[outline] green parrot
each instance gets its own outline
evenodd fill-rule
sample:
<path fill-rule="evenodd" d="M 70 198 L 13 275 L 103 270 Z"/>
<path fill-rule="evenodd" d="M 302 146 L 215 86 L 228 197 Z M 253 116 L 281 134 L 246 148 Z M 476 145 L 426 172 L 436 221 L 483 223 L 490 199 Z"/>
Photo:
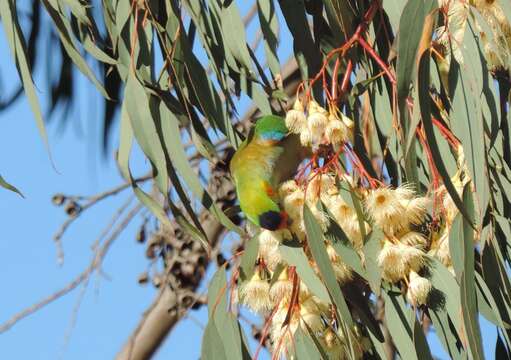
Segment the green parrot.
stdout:
<path fill-rule="evenodd" d="M 307 149 L 302 146 L 298 135 L 289 133 L 283 117 L 268 115 L 259 119 L 251 130 L 249 135 L 234 154 L 230 164 L 230 169 L 234 180 L 241 209 L 250 221 L 262 228 L 274 231 L 287 227 L 287 214 L 279 207 L 277 189 L 280 183 L 291 178 L 302 160 L 307 156 Z"/>

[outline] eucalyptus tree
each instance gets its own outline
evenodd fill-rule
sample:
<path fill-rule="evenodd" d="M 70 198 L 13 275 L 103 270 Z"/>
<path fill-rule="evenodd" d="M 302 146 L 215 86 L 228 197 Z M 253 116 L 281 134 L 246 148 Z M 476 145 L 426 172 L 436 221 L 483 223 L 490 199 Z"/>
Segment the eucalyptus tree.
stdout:
<path fill-rule="evenodd" d="M 56 204 L 65 204 L 71 218 L 56 239 L 79 214 L 104 198 L 125 190 L 133 192 L 139 202 L 124 218 L 127 224 L 145 207 L 154 221 L 146 221 L 136 237 L 146 244 L 148 261 L 161 262 L 163 271 L 150 277 L 160 293 L 118 355 L 120 359 L 149 358 L 180 319 L 193 309 L 208 304 L 208 322 L 202 341 L 203 359 L 235 359 L 257 357 L 264 347 L 275 358 L 432 358 L 426 335 L 433 330 L 449 357 L 482 359 L 485 336 L 478 323 L 481 316 L 497 328 L 496 358 L 510 357 L 511 288 L 508 273 L 511 244 L 511 158 L 509 104 L 511 49 L 511 6 L 507 0 L 280 0 L 234 1 L 178 0 L 33 1 L 30 36 L 24 36 L 16 0 L 3 0 L 0 5 L 0 17 L 22 85 L 45 143 L 44 117 L 30 72 L 38 63 L 35 46 L 41 9 L 51 20 L 51 32 L 57 35 L 64 66 L 57 74 L 50 108 L 75 96 L 67 81 L 79 70 L 105 98 L 104 134 L 106 144 L 117 107 L 120 126 L 116 159 L 125 183 L 94 198 L 53 197 Z M 227 165 L 259 116 L 271 114 L 282 116 L 291 135 L 298 136 L 310 155 L 297 169 L 294 177 L 269 190 L 289 219 L 285 228 L 275 231 L 256 228 L 240 211 Z M 130 159 L 133 143 L 137 143 L 151 164 L 146 176 L 132 175 Z M 246 339 L 243 309 L 253 310 L 264 324 L 255 330 L 256 345 Z M 78 283 L 98 269 L 112 239 L 108 239 Z M 51 301 L 51 297 L 4 325 L 3 330 Z M 207 298 L 196 292 L 201 281 L 209 281 Z M 231 241 L 232 255 L 222 254 L 221 243 Z M 217 267 L 212 279 L 204 277 L 208 267 Z M 17 89 L 3 107 L 8 106 L 22 91 Z M 17 190 L 1 178 L 0 185 Z"/>

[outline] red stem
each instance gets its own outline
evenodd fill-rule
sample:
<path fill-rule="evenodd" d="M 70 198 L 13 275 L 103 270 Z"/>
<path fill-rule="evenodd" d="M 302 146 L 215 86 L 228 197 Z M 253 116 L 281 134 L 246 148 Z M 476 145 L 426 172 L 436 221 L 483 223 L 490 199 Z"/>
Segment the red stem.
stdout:
<path fill-rule="evenodd" d="M 390 71 L 387 65 L 386 64 L 379 56 L 369 44 L 361 37 L 358 40 L 359 43 L 364 49 L 377 63 L 380 67 L 385 73 L 393 85 L 396 85 L 396 81 L 395 77 Z"/>
<path fill-rule="evenodd" d="M 333 72 L 332 79 L 332 85 L 331 89 L 332 97 L 332 101 L 335 102 L 337 101 L 338 92 L 337 89 L 337 81 L 340 63 L 340 59 L 339 56 L 336 60 Z"/>
<path fill-rule="evenodd" d="M 343 78 L 341 85 L 341 94 L 345 94 L 347 90 L 349 84 L 349 80 L 353 69 L 353 65 L 352 60 L 349 60 L 347 64 L 346 71 Z"/>

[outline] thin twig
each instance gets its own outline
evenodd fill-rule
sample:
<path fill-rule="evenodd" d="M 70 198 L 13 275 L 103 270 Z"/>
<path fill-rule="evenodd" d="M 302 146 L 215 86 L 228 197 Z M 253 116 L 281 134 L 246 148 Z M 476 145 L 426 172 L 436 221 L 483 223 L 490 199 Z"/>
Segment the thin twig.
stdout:
<path fill-rule="evenodd" d="M 126 182 L 116 187 L 106 191 L 90 197 L 86 198 L 88 200 L 85 204 L 80 206 L 79 213 L 75 216 L 70 216 L 61 226 L 54 236 L 53 239 L 57 247 L 57 258 L 59 265 L 62 265 L 64 258 L 64 252 L 63 254 L 61 239 L 67 229 L 78 217 L 80 215 L 87 209 L 91 207 L 102 200 L 108 197 L 113 196 L 126 189 L 130 187 L 133 184 Z M 147 181 L 153 177 L 151 173 L 144 176 L 133 180 L 135 184 L 136 183 Z M 83 197 L 75 196 L 66 197 L 72 200 L 79 199 L 83 199 Z"/>
<path fill-rule="evenodd" d="M 18 322 L 43 308 L 54 301 L 69 293 L 89 278 L 90 275 L 99 268 L 110 247 L 114 241 L 128 225 L 139 211 L 142 209 L 143 205 L 139 203 L 128 213 L 120 224 L 115 229 L 110 236 L 98 250 L 95 254 L 89 266 L 73 280 L 64 287 L 38 302 L 16 314 L 4 323 L 0 325 L 0 334 L 8 330 Z"/>

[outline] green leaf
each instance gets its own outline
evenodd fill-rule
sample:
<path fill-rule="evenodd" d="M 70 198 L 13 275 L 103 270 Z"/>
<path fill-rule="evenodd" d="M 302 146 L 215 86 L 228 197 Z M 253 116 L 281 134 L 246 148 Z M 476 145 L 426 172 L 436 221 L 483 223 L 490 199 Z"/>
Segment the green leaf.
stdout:
<path fill-rule="evenodd" d="M 34 114 L 37 126 L 45 146 L 49 153 L 48 139 L 40 106 L 33 81 L 29 64 L 27 60 L 26 46 L 22 31 L 17 21 L 18 17 L 15 2 L 11 0 L 2 0 L 0 3 L 0 16 L 7 39 L 21 80 L 31 108 Z M 12 189 L 11 190 L 18 192 Z"/>
<path fill-rule="evenodd" d="M 477 295 L 477 302 L 479 310 L 486 319 L 502 329 L 507 342 L 510 343 L 507 332 L 505 330 L 511 328 L 511 325 L 504 322 L 500 313 L 500 309 L 491 292 L 481 275 L 477 272 L 475 272 L 476 287 Z"/>
<path fill-rule="evenodd" d="M 222 343 L 222 338 L 219 333 L 213 321 L 209 321 L 204 331 L 202 340 L 201 355 L 201 360 L 223 360 L 227 359 L 226 353 L 224 347 L 218 345 Z"/>
<path fill-rule="evenodd" d="M 326 248 L 322 230 L 308 206 L 304 203 L 303 214 L 305 227 L 307 235 L 307 241 L 313 257 L 325 283 L 333 303 L 336 307 L 336 311 L 338 315 L 341 326 L 346 336 L 352 357 L 355 358 L 355 351 L 350 336 L 353 325 L 353 320 L 343 294 L 335 276 L 334 270 L 330 261 Z"/>
<path fill-rule="evenodd" d="M 287 262 L 289 266 L 295 266 L 297 272 L 300 278 L 305 284 L 309 290 L 321 300 L 328 303 L 331 302 L 328 292 L 325 286 L 317 276 L 311 266 L 300 244 L 293 242 L 285 242 L 278 247 L 283 259 Z"/>
<path fill-rule="evenodd" d="M 424 333 L 423 327 L 417 319 L 414 314 L 413 324 L 414 322 L 413 340 L 418 358 L 422 360 L 422 359 L 427 360 L 432 360 L 433 358 Z"/>
<path fill-rule="evenodd" d="M 323 2 L 325 6 L 326 13 L 331 29 L 336 36 L 334 36 L 335 45 L 339 45 L 352 35 L 354 29 L 353 25 L 355 14 L 354 14 L 352 5 L 347 0 L 324 0 Z"/>
<path fill-rule="evenodd" d="M 249 74 L 253 73 L 253 69 L 250 55 L 247 47 L 245 30 L 236 2 L 232 2 L 229 6 L 221 8 L 221 23 L 223 35 L 223 39 L 233 56 L 245 69 Z"/>
<path fill-rule="evenodd" d="M 417 53 L 422 34 L 422 30 L 425 23 L 426 16 L 436 8 L 438 4 L 436 0 L 408 0 L 401 14 L 399 25 L 398 45 L 397 56 L 397 79 L 398 97 L 401 101 L 408 96 L 410 84 L 411 84 L 414 72 Z"/>
<path fill-rule="evenodd" d="M 372 291 L 378 295 L 380 294 L 381 278 L 381 269 L 378 265 L 376 260 L 381 249 L 381 241 L 384 235 L 382 231 L 378 229 L 373 228 L 373 229 L 366 241 L 364 245 L 363 249 L 365 260 L 365 265 L 367 273 L 367 278 Z"/>
<path fill-rule="evenodd" d="M 387 326 L 396 347 L 402 359 L 412 360 L 418 358 L 414 345 L 411 319 L 415 316 L 411 310 L 407 308 L 401 294 L 393 291 L 383 292 L 385 303 L 385 317 L 387 322 Z"/>
<path fill-rule="evenodd" d="M 24 198 L 23 194 L 14 186 L 9 183 L 0 175 L 0 187 L 2 187 L 9 190 L 14 192 L 18 194 L 22 197 Z"/>
<path fill-rule="evenodd" d="M 298 360 L 319 359 L 326 359 L 321 353 L 313 340 L 309 334 L 306 335 L 302 330 L 300 325 L 294 333 L 294 344 L 296 353 L 296 357 Z"/>
<path fill-rule="evenodd" d="M 456 275 L 460 284 L 460 295 L 462 318 L 470 352 L 474 359 L 483 359 L 482 345 L 478 319 L 478 312 L 474 272 L 475 261 L 474 258 L 474 234 L 471 225 L 465 219 L 458 215 L 453 224 L 449 239 L 450 254 L 451 254 Z M 468 185 L 464 188 L 463 201 L 470 215 L 473 216 L 474 207 L 470 187 Z"/>
<path fill-rule="evenodd" d="M 449 251 L 455 272 L 458 282 L 460 281 L 464 268 L 464 253 L 463 248 L 464 244 L 463 235 L 463 218 L 461 214 L 457 214 L 453 221 L 449 234 Z"/>
<path fill-rule="evenodd" d="M 452 331 L 452 325 L 450 321 L 450 318 L 445 308 L 440 307 L 436 307 L 428 310 L 429 314 L 432 321 L 435 333 L 439 339 L 445 350 L 450 356 L 452 359 L 457 360 L 466 359 L 467 357 L 465 352 L 457 335 L 456 331 Z"/>
<path fill-rule="evenodd" d="M 431 118 L 430 97 L 429 91 L 430 61 L 430 57 L 429 52 L 425 52 L 419 61 L 418 78 L 418 86 L 419 102 L 422 121 L 433 159 L 440 175 L 449 194 L 459 210 L 465 218 L 473 225 L 473 219 L 466 209 L 457 192 L 448 173 L 444 163 L 443 158 L 438 146 Z"/>
<path fill-rule="evenodd" d="M 461 332 L 462 322 L 460 310 L 459 292 L 459 286 L 453 276 L 446 267 L 435 258 L 431 257 L 428 257 L 428 272 L 429 278 L 435 290 L 434 302 L 431 306 L 434 308 L 445 309 L 450 318 L 461 339 Z"/>
<path fill-rule="evenodd" d="M 243 234 L 242 230 L 234 224 L 217 206 L 209 194 L 203 187 L 199 180 L 198 176 L 194 171 L 191 166 L 181 140 L 181 134 L 177 117 L 165 106 L 160 106 L 161 124 L 165 148 L 175 168 L 182 177 L 196 198 L 200 200 L 203 206 L 207 209 L 227 228 L 240 234 Z"/>
<path fill-rule="evenodd" d="M 303 211 L 304 220 L 307 236 L 308 244 L 314 259 L 324 280 L 328 290 L 332 298 L 333 302 L 336 306 L 343 320 L 350 326 L 352 325 L 351 315 L 348 308 L 339 285 L 335 276 L 334 270 L 328 256 L 326 249 L 322 230 L 308 206 L 305 203 Z"/>
<path fill-rule="evenodd" d="M 274 78 L 280 75 L 281 71 L 277 52 L 278 44 L 278 30 L 279 28 L 278 19 L 273 0 L 257 0 L 258 16 L 264 40 L 264 45 L 267 63 L 269 68 L 272 73 Z"/>
<path fill-rule="evenodd" d="M 333 221 L 331 221 L 326 233 L 325 236 L 330 242 L 332 246 L 341 258 L 347 265 L 361 276 L 366 278 L 367 274 L 363 266 L 359 255 L 353 248 L 347 236 L 339 225 Z"/>
<path fill-rule="evenodd" d="M 79 0 L 61 0 L 68 5 L 73 15 L 83 23 L 89 26 L 91 26 L 91 22 L 88 17 L 87 14 L 87 7 L 81 3 L 80 2 Z"/>
<path fill-rule="evenodd" d="M 220 267 L 216 272 L 213 277 L 208 288 L 208 313 L 209 317 L 208 326 L 213 323 L 220 336 L 220 340 L 214 339 L 216 334 L 212 330 L 213 336 L 206 334 L 204 336 L 203 345 L 207 338 L 208 341 L 216 340 L 216 346 L 223 347 L 225 356 L 224 359 L 229 360 L 250 359 L 242 335 L 241 330 L 235 315 L 227 311 L 228 290 L 225 267 Z M 211 336 L 211 339 L 205 337 L 206 335 Z"/>
<path fill-rule="evenodd" d="M 155 122 L 155 118 L 159 117 L 157 110 L 158 105 L 155 101 L 156 99 L 147 94 L 145 88 L 135 76 L 130 72 L 126 85 L 124 102 L 126 103 L 128 114 L 130 120 L 134 135 L 143 152 L 149 159 L 155 170 L 155 180 L 162 195 L 166 196 L 168 190 L 168 180 L 167 165 L 162 145 Z"/>
<path fill-rule="evenodd" d="M 254 237 L 247 241 L 244 251 L 240 261 L 240 278 L 244 281 L 250 279 L 254 271 L 255 264 L 257 260 L 258 256 L 259 244 L 258 236 L 254 236 Z"/>
<path fill-rule="evenodd" d="M 82 40 L 83 42 L 83 46 L 85 50 L 93 56 L 93 57 L 101 62 L 112 65 L 116 65 L 117 61 L 106 53 L 95 44 L 90 37 L 91 36 L 87 36 Z"/>
<path fill-rule="evenodd" d="M 293 38 L 293 47 L 295 56 L 301 70 L 302 79 L 307 79 L 317 73 L 321 65 L 321 55 L 318 48 L 315 43 L 311 33 L 309 30 L 309 26 L 305 12 L 304 0 L 280 0 L 279 4 L 285 20 Z M 317 100 L 321 98 L 320 86 L 314 86 L 314 93 Z"/>
<path fill-rule="evenodd" d="M 473 359 L 484 359 L 484 356 L 480 331 L 478 317 L 477 299 L 474 291 L 473 278 L 470 279 L 468 274 L 465 271 L 462 275 L 462 279 L 460 287 L 461 297 L 461 306 L 464 316 L 463 316 L 465 327 L 466 336 L 469 345 L 469 349 Z"/>
<path fill-rule="evenodd" d="M 374 350 L 376 350 L 377 357 L 375 357 L 376 359 L 385 360 L 387 359 L 387 356 L 385 348 L 385 342 L 383 341 L 378 340 L 374 334 L 370 332 L 369 331 L 369 336 L 373 345 Z"/>
<path fill-rule="evenodd" d="M 382 3 L 382 6 L 388 16 L 391 25 L 393 29 L 397 29 L 399 25 L 400 18 L 406 3 L 407 3 L 407 0 L 395 0 L 393 1 L 386 1 Z"/>
<path fill-rule="evenodd" d="M 101 94 L 107 99 L 110 99 L 102 84 L 98 80 L 76 47 L 75 42 L 72 36 L 73 32 L 69 21 L 59 8 L 55 8 L 49 0 L 42 0 L 43 4 L 54 23 L 59 35 L 62 44 L 67 53 L 78 68 L 96 87 Z"/>
<path fill-rule="evenodd" d="M 474 231 L 469 222 L 464 219 L 463 224 L 463 237 L 459 240 L 458 249 L 463 255 L 463 270 L 460 281 L 460 295 L 462 316 L 467 339 L 469 346 L 470 353 L 474 359 L 484 359 L 481 337 L 478 318 L 478 309 L 475 285 L 474 270 L 475 263 L 474 254 Z M 463 195 L 463 202 L 467 207 L 469 214 L 473 216 L 474 207 L 471 189 L 466 185 Z"/>
<path fill-rule="evenodd" d="M 458 73 L 458 80 L 452 100 L 452 106 L 450 115 L 452 130 L 462 143 L 467 167 L 475 188 L 479 208 L 477 213 L 484 217 L 489 198 L 489 194 L 488 175 L 485 158 L 486 151 L 485 144 L 485 138 L 483 128 L 483 120 L 481 108 L 481 101 L 474 101 L 474 99 L 479 99 L 483 91 L 482 84 L 482 79 L 477 78 L 484 71 L 488 70 L 482 67 L 480 58 L 478 45 L 470 26 L 465 35 L 462 49 L 464 56 L 464 63 Z"/>
<path fill-rule="evenodd" d="M 120 141 L 117 159 L 121 173 L 125 179 L 130 182 L 134 192 L 137 197 L 157 218 L 163 224 L 172 228 L 172 226 L 165 211 L 161 205 L 155 200 L 138 187 L 131 174 L 129 167 L 129 159 L 133 141 L 133 131 L 129 117 L 126 102 L 123 102 L 121 110 L 121 118 Z"/>

